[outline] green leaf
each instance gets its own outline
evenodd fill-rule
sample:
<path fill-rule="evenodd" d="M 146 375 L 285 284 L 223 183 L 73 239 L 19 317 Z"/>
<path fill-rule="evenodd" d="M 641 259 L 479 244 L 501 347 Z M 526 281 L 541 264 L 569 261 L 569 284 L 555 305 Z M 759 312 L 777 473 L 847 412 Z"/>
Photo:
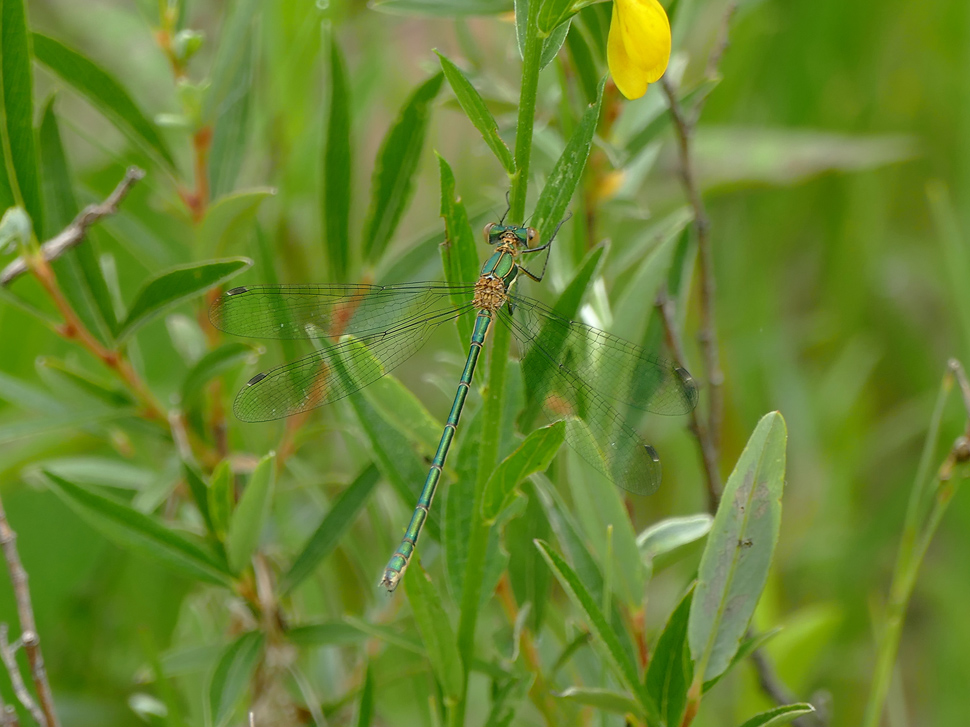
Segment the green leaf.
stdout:
<path fill-rule="evenodd" d="M 428 652 L 428 659 L 445 696 L 446 701 L 460 699 L 464 686 L 464 670 L 458 649 L 455 634 L 448 617 L 441 605 L 441 597 L 428 575 L 421 566 L 419 559 L 415 556 L 410 564 L 408 577 L 404 581 L 407 595 L 419 630 Z"/>
<path fill-rule="evenodd" d="M 559 421 L 531 433 L 516 450 L 502 461 L 490 476 L 485 489 L 482 506 L 484 520 L 489 524 L 493 523 L 501 511 L 507 507 L 515 496 L 515 487 L 532 474 L 547 469 L 563 442 L 565 431 L 565 422 Z"/>
<path fill-rule="evenodd" d="M 461 424 L 462 436 L 457 438 L 456 446 L 459 450 L 453 455 L 457 477 L 443 492 L 444 504 L 443 530 L 442 535 L 448 584 L 456 602 L 461 600 L 468 554 L 474 503 L 475 478 L 478 470 L 482 420 L 477 411 L 465 416 L 465 422 Z"/>
<path fill-rule="evenodd" d="M 567 22 L 558 26 L 548 37 L 544 39 L 542 51 L 540 58 L 540 70 L 544 68 L 555 59 L 563 45 L 567 36 L 571 24 Z"/>
<path fill-rule="evenodd" d="M 604 688 L 578 687 L 570 687 L 555 695 L 560 698 L 581 705 L 616 714 L 625 715 L 631 714 L 641 721 L 645 714 L 642 706 L 630 693 Z"/>
<path fill-rule="evenodd" d="M 728 669 L 720 675 L 703 683 L 702 693 L 706 693 L 726 674 L 739 663 L 776 636 L 782 631 L 782 627 L 778 627 L 755 635 L 744 640 L 732 659 Z"/>
<path fill-rule="evenodd" d="M 50 472 L 43 471 L 47 483 L 62 500 L 101 533 L 124 548 L 131 547 L 150 557 L 158 559 L 192 578 L 220 585 L 230 585 L 230 575 L 226 567 L 211 555 L 153 518 L 132 508 L 128 505 L 73 483 Z"/>
<path fill-rule="evenodd" d="M 531 541 L 536 538 L 545 539 L 552 535 L 551 527 L 533 483 L 529 481 L 522 486 L 527 502 L 525 514 L 521 517 L 510 520 L 504 527 L 504 542 L 507 552 L 516 554 L 508 563 L 509 580 L 519 606 L 530 603 L 527 627 L 535 634 L 540 634 L 549 598 L 552 574 L 542 561 L 540 554 Z"/>
<path fill-rule="evenodd" d="M 254 21 L 260 9 L 259 0 L 237 0 L 233 5 L 231 12 L 221 28 L 209 83 L 202 110 L 202 123 L 213 124 L 243 90 L 239 84 L 239 69 L 247 65 L 254 33 Z"/>
<path fill-rule="evenodd" d="M 599 120 L 606 77 L 599 84 L 596 102 L 588 107 L 549 176 L 537 202 L 533 217 L 533 226 L 545 235 L 549 235 L 563 217 L 581 178 L 591 149 L 592 142 Z"/>
<path fill-rule="evenodd" d="M 440 73 L 433 76 L 416 89 L 408 99 L 382 142 L 375 166 L 371 188 L 371 202 L 364 228 L 363 245 L 365 259 L 373 264 L 381 257 L 395 231 L 411 196 L 413 177 L 419 163 L 429 120 L 431 103 L 439 92 L 444 76 Z"/>
<path fill-rule="evenodd" d="M 182 470 L 191 495 L 205 522 L 208 530 L 212 536 L 216 536 L 216 530 L 209 511 L 208 496 L 209 490 L 201 474 L 195 468 L 195 467 L 187 462 L 182 462 Z"/>
<path fill-rule="evenodd" d="M 139 328 L 169 308 L 203 293 L 208 290 L 221 284 L 242 272 L 252 265 L 252 261 L 247 258 L 228 258 L 180 266 L 167 270 L 147 282 L 138 294 L 118 332 L 118 341 L 123 340 Z"/>
<path fill-rule="evenodd" d="M 336 547 L 344 533 L 348 530 L 367 501 L 379 479 L 379 472 L 373 464 L 369 464 L 341 495 L 324 518 L 286 574 L 281 580 L 279 588 L 282 593 L 288 593 L 313 572 L 316 568 Z"/>
<path fill-rule="evenodd" d="M 645 680 L 647 690 L 660 709 L 661 716 L 667 725 L 680 725 L 687 702 L 687 691 L 691 682 L 693 665 L 690 660 L 687 642 L 687 632 L 690 609 L 694 590 L 693 585 L 670 616 L 652 653 Z"/>
<path fill-rule="evenodd" d="M 645 149 L 647 145 L 656 139 L 665 131 L 672 121 L 672 117 L 668 107 L 660 111 L 638 132 L 629 139 L 623 149 L 628 160 L 636 157 Z M 682 96 L 680 100 L 681 108 L 689 113 L 698 103 L 703 103 L 720 82 L 720 78 L 707 78 L 700 85 Z"/>
<path fill-rule="evenodd" d="M 547 35 L 557 28 L 572 16 L 577 11 L 572 7 L 576 4 L 576 0 L 543 0 L 537 18 L 537 25 L 541 34 Z"/>
<path fill-rule="evenodd" d="M 365 674 L 364 684 L 361 693 L 356 722 L 357 727 L 369 727 L 372 723 L 374 707 L 374 680 L 372 670 L 370 664 L 368 664 Z"/>
<path fill-rule="evenodd" d="M 239 47 L 239 60 L 232 70 L 225 96 L 215 107 L 215 117 L 208 166 L 211 197 L 216 200 L 232 190 L 245 154 L 247 128 L 250 110 L 257 50 L 254 41 L 254 27 L 250 19 L 248 32 Z M 207 98 L 216 98 L 214 93 L 218 86 L 215 78 Z M 220 51 L 226 48 L 227 44 L 219 44 Z M 238 6 L 235 14 L 240 13 Z"/>
<path fill-rule="evenodd" d="M 713 517 L 705 512 L 694 515 L 668 518 L 648 527 L 637 536 L 637 544 L 645 561 L 649 562 L 659 556 L 670 552 L 682 546 L 703 538 L 710 531 L 713 521 Z"/>
<path fill-rule="evenodd" d="M 252 345 L 235 342 L 230 342 L 208 353 L 196 362 L 186 375 L 180 389 L 180 400 L 179 404 L 183 409 L 191 407 L 201 395 L 209 382 L 240 364 L 255 361 L 256 351 Z"/>
<path fill-rule="evenodd" d="M 441 205 L 440 212 L 445 224 L 445 240 L 439 247 L 442 258 L 445 280 L 452 285 L 473 283 L 478 279 L 479 269 L 474 237 L 463 202 L 456 194 L 454 176 L 450 166 L 444 158 L 438 154 L 441 192 Z M 457 320 L 459 335 L 463 344 L 467 345 L 471 338 L 474 322 L 470 316 L 460 316 Z M 468 305 L 466 294 L 454 291 L 451 295 L 452 304 L 457 308 Z"/>
<path fill-rule="evenodd" d="M 511 152 L 501 137 L 495 120 L 487 108 L 483 99 L 458 67 L 440 52 L 436 51 L 443 71 L 461 107 L 469 119 L 482 135 L 484 140 L 508 174 L 512 175 L 515 171 L 515 163 Z"/>
<path fill-rule="evenodd" d="M 369 5 L 372 9 L 390 14 L 415 16 L 456 18 L 461 17 L 487 15 L 494 15 L 508 12 L 512 7 L 512 0 L 376 0 Z"/>
<path fill-rule="evenodd" d="M 440 438 L 443 426 L 438 420 L 434 418 L 414 393 L 398 379 L 392 375 L 385 375 L 365 388 L 361 393 L 383 418 L 403 434 L 421 451 L 433 456 L 435 446 Z"/>
<path fill-rule="evenodd" d="M 586 103 L 594 103 L 597 97 L 597 91 L 599 80 L 599 72 L 593 51 L 590 46 L 583 30 L 583 24 L 571 22 L 566 40 L 567 49 L 572 59 L 572 65 L 576 70 L 577 78 L 583 93 L 583 98 Z"/>
<path fill-rule="evenodd" d="M 728 668 L 748 625 L 765 583 L 780 528 L 782 491 L 784 486 L 787 432 L 784 420 L 777 411 L 762 418 L 749 440 L 726 484 L 700 564 L 697 589 L 690 614 L 689 639 L 691 654 L 696 666 L 694 680 L 703 682 L 718 676 Z"/>
<path fill-rule="evenodd" d="M 342 53 L 336 40 L 331 33 L 330 84 L 330 97 L 329 114 L 324 147 L 321 210 L 323 217 L 323 227 L 331 278 L 337 280 L 345 280 L 348 274 L 350 255 L 349 222 L 351 205 L 352 185 L 351 105 L 350 88 Z"/>
<path fill-rule="evenodd" d="M 198 237 L 200 248 L 208 254 L 216 254 L 225 249 L 231 244 L 247 234 L 263 201 L 267 198 L 276 194 L 275 188 L 258 187 L 252 189 L 242 190 L 223 196 L 209 207 L 199 228 Z"/>
<path fill-rule="evenodd" d="M 75 364 L 53 357 L 38 357 L 37 364 L 39 371 L 47 370 L 53 372 L 71 385 L 85 394 L 113 408 L 133 407 L 135 402 L 128 391 L 113 382 L 91 374 Z"/>
<path fill-rule="evenodd" d="M 805 703 L 798 703 L 789 705 L 777 707 L 755 716 L 745 722 L 741 727 L 778 727 L 791 722 L 798 717 L 813 713 L 815 709 L 811 704 Z"/>
<path fill-rule="evenodd" d="M 214 727 L 224 727 L 229 721 L 246 692 L 253 674 L 263 654 L 264 635 L 256 630 L 243 634 L 230 644 L 222 653 L 209 680 L 206 704 L 206 724 L 210 724 Z"/>
<path fill-rule="evenodd" d="M 297 646 L 321 646 L 355 644 L 368 639 L 368 634 L 343 621 L 327 621 L 323 622 L 303 624 L 286 629 L 286 639 Z"/>
<path fill-rule="evenodd" d="M 230 567 L 237 573 L 245 569 L 257 547 L 270 511 L 275 483 L 276 452 L 271 452 L 262 458 L 254 469 L 233 513 L 229 525 L 226 542 L 226 551 Z"/>
<path fill-rule="evenodd" d="M 224 540 L 233 508 L 235 504 L 235 479 L 228 460 L 223 460 L 216 467 L 211 477 L 207 493 L 207 504 L 215 535 L 220 541 Z"/>
<path fill-rule="evenodd" d="M 656 704 L 640 683 L 636 665 L 631 656 L 621 645 L 620 641 L 612 627 L 608 623 L 598 604 L 574 570 L 546 542 L 535 540 L 536 545 L 574 604 L 582 611 L 602 653 L 625 687 L 635 695 L 647 717 L 655 723 L 659 722 L 659 714 Z"/>
<path fill-rule="evenodd" d="M 32 37 L 35 58 L 56 74 L 83 96 L 123 133 L 147 150 L 153 153 L 170 169 L 174 169 L 175 165 L 167 146 L 152 123 L 142 112 L 116 79 L 82 55 L 52 38 L 33 32 Z"/>
<path fill-rule="evenodd" d="M 2 115 L 0 119 L 0 136 L 3 140 L 1 156 L 6 165 L 5 173 L 0 172 L 0 197 L 4 209 L 19 203 L 31 218 L 35 230 L 39 232 L 44 229 L 44 221 L 33 120 L 32 78 L 30 64 L 31 53 L 25 13 L 24 0 L 4 0 L 0 9 L 0 80 L 2 84 Z M 9 152 L 10 159 L 4 159 Z"/>

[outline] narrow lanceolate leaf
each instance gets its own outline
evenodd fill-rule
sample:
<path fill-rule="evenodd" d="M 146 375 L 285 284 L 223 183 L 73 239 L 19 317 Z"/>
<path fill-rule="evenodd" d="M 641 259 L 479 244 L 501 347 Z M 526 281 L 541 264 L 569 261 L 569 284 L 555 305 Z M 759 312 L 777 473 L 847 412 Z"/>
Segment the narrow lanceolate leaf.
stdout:
<path fill-rule="evenodd" d="M 533 473 L 543 471 L 547 468 L 558 451 L 563 441 L 565 432 L 565 422 L 560 421 L 532 432 L 517 449 L 500 463 L 487 482 L 483 500 L 483 519 L 492 524 L 503 509 L 510 504 L 515 495 L 515 487 Z"/>
<path fill-rule="evenodd" d="M 238 63 L 232 67 L 226 95 L 215 107 L 212 141 L 209 157 L 209 180 L 211 198 L 217 199 L 232 190 L 244 157 L 253 83 L 253 70 L 256 63 L 256 46 L 252 20 L 250 18 L 249 31 L 240 45 Z M 227 46 L 220 44 L 220 50 Z"/>
<path fill-rule="evenodd" d="M 214 536 L 215 530 L 213 522 L 210 516 L 208 502 L 208 487 L 203 478 L 202 474 L 196 470 L 194 466 L 186 462 L 182 462 L 182 471 L 192 497 L 204 520 L 209 533 Z"/>
<path fill-rule="evenodd" d="M 237 191 L 223 196 L 209 207 L 202 223 L 199 227 L 198 237 L 199 247 L 207 254 L 214 255 L 227 248 L 234 242 L 243 237 L 250 227 L 263 201 L 277 193 L 274 188 L 258 187 Z"/>
<path fill-rule="evenodd" d="M 3 158 L 5 169 L 0 169 L 0 177 L 5 177 L 7 183 L 0 182 L 0 198 L 4 209 L 15 204 L 21 204 L 29 215 L 38 234 L 44 229 L 38 160 L 33 127 L 33 104 L 29 38 L 27 29 L 24 0 L 4 0 L 0 9 L 0 80 L 2 87 L 3 115 L 0 120 L 3 143 L 0 158 L 10 154 L 10 159 Z M 14 193 L 8 197 L 6 191 Z"/>
<path fill-rule="evenodd" d="M 637 544 L 645 561 L 650 561 L 659 556 L 670 552 L 682 546 L 693 542 L 705 536 L 710 531 L 714 518 L 705 512 L 694 515 L 668 518 L 652 525 L 640 533 L 637 538 Z"/>
<path fill-rule="evenodd" d="M 458 67 L 437 50 L 442 69 L 460 105 L 472 123 L 482 135 L 485 142 L 493 152 L 508 174 L 514 174 L 515 164 L 511 152 L 499 134 L 497 123 L 487 108 L 482 97 Z"/>
<path fill-rule="evenodd" d="M 560 698 L 584 706 L 588 706 L 611 713 L 623 715 L 633 714 L 637 719 L 642 720 L 645 715 L 642 705 L 629 693 L 604 688 L 570 687 L 555 695 Z"/>
<path fill-rule="evenodd" d="M 805 703 L 797 703 L 778 707 L 755 716 L 743 723 L 742 727 L 779 727 L 782 725 L 788 724 L 798 717 L 815 712 L 815 708 L 811 704 Z"/>
<path fill-rule="evenodd" d="M 241 699 L 244 695 L 263 651 L 264 635 L 256 630 L 242 635 L 226 648 L 218 661 L 209 681 L 207 698 L 205 704 L 207 718 L 205 723 L 214 727 L 223 727 L 228 723 Z"/>
<path fill-rule="evenodd" d="M 331 508 L 281 581 L 280 592 L 287 593 L 309 576 L 316 568 L 336 547 L 342 536 L 353 523 L 356 517 L 368 499 L 379 479 L 379 472 L 374 465 L 370 464 L 341 495 Z"/>
<path fill-rule="evenodd" d="M 694 587 L 691 588 L 671 615 L 652 653 L 645 680 L 646 688 L 660 710 L 661 716 L 667 725 L 680 725 L 683 716 L 692 675 L 692 665 L 687 644 L 687 628 Z"/>
<path fill-rule="evenodd" d="M 492 15 L 508 12 L 512 7 L 512 0 L 376 0 L 369 6 L 376 10 L 396 15 L 407 15 L 450 18 L 485 15 Z"/>
<path fill-rule="evenodd" d="M 50 37 L 34 33 L 32 39 L 35 58 L 61 78 L 83 96 L 115 125 L 120 131 L 158 157 L 170 168 L 174 168 L 174 162 L 166 144 L 152 123 L 143 113 L 116 79 L 84 56 Z"/>
<path fill-rule="evenodd" d="M 335 38 L 331 34 L 330 75 L 330 104 L 324 149 L 321 210 L 323 215 L 323 227 L 331 278 L 335 280 L 345 280 L 348 273 L 350 253 L 349 226 L 351 203 L 352 172 L 350 91 L 343 56 Z"/>
<path fill-rule="evenodd" d="M 192 405 L 203 392 L 209 382 L 238 365 L 255 358 L 256 352 L 252 345 L 235 342 L 231 342 L 211 351 L 204 356 L 190 369 L 182 383 L 180 398 L 180 407 L 186 408 Z"/>
<path fill-rule="evenodd" d="M 356 727 L 369 727 L 372 723 L 374 707 L 374 681 L 372 671 L 370 665 L 368 664 L 365 675 L 364 684 L 361 694 L 357 715 Z"/>
<path fill-rule="evenodd" d="M 134 407 L 134 401 L 128 391 L 118 385 L 113 381 L 104 379 L 85 370 L 77 365 L 55 357 L 44 356 L 37 359 L 38 370 L 42 375 L 46 372 L 52 372 L 60 378 L 67 382 L 75 389 L 113 408 Z"/>
<path fill-rule="evenodd" d="M 207 492 L 207 506 L 216 536 L 220 541 L 224 539 L 227 531 L 232 511 L 235 504 L 235 479 L 228 460 L 223 460 L 216 467 L 211 476 Z"/>
<path fill-rule="evenodd" d="M 546 543 L 538 540 L 534 542 L 573 603 L 582 611 L 603 654 L 626 688 L 635 696 L 651 723 L 660 723 L 659 714 L 656 704 L 640 683 L 636 666 L 630 654 L 622 647 L 619 639 L 613 628 L 607 621 L 598 604 L 574 570 Z"/>
<path fill-rule="evenodd" d="M 450 285 L 474 283 L 478 277 L 478 258 L 476 253 L 474 237 L 465 207 L 455 189 L 455 178 L 450 166 L 444 158 L 438 154 L 441 192 L 441 202 L 440 213 L 445 223 L 445 239 L 440 248 L 445 278 Z M 463 343 L 467 344 L 470 340 L 473 327 L 473 319 L 468 316 L 461 316 L 457 321 L 459 334 Z M 457 308 L 467 304 L 467 293 L 456 292 L 451 295 L 452 304 Z"/>
<path fill-rule="evenodd" d="M 252 261 L 246 258 L 229 258 L 191 264 L 174 268 L 160 274 L 148 282 L 138 294 L 118 332 L 117 340 L 122 340 L 167 309 L 193 297 L 197 296 L 239 274 L 252 265 Z"/>
<path fill-rule="evenodd" d="M 254 469 L 231 517 L 226 540 L 226 552 L 230 566 L 234 572 L 241 572 L 248 564 L 257 547 L 270 510 L 275 482 L 275 452 L 271 452 L 262 458 Z"/>
<path fill-rule="evenodd" d="M 727 669 L 738 648 L 764 586 L 780 528 L 782 491 L 784 486 L 787 435 L 785 422 L 780 413 L 773 412 L 762 418 L 749 440 L 727 482 L 700 564 L 697 588 L 691 609 L 689 628 L 690 651 L 696 666 L 694 680 L 701 683 L 715 678 Z"/>
<path fill-rule="evenodd" d="M 596 102 L 588 107 L 552 171 L 543 189 L 537 202 L 533 218 L 533 226 L 546 236 L 551 235 L 556 226 L 562 219 L 582 176 L 599 120 L 606 77 L 599 84 Z"/>
<path fill-rule="evenodd" d="M 431 580 L 421 566 L 416 556 L 411 562 L 408 575 L 404 580 L 406 592 L 417 624 L 428 652 L 428 659 L 447 701 L 456 700 L 461 696 L 464 682 L 464 672 L 455 634 L 448 616 L 441 605 L 441 597 Z"/>
<path fill-rule="evenodd" d="M 228 585 L 230 581 L 229 571 L 216 558 L 155 519 L 132 508 L 128 505 L 73 483 L 49 472 L 44 472 L 48 484 L 60 498 L 101 533 L 124 548 L 131 547 L 150 557 L 159 559 L 190 577 L 221 585 Z"/>
<path fill-rule="evenodd" d="M 364 257 L 368 262 L 375 263 L 381 256 L 394 233 L 411 196 L 413 176 L 420 160 L 430 116 L 431 104 L 439 91 L 444 77 L 440 72 L 425 82 L 415 90 L 407 101 L 384 139 L 378 155 L 372 182 L 371 201 L 363 233 Z"/>
<path fill-rule="evenodd" d="M 540 69 L 544 68 L 555 59 L 564 43 L 570 28 L 570 22 L 565 22 L 557 27 L 550 35 L 543 40 L 543 46 L 540 58 Z"/>

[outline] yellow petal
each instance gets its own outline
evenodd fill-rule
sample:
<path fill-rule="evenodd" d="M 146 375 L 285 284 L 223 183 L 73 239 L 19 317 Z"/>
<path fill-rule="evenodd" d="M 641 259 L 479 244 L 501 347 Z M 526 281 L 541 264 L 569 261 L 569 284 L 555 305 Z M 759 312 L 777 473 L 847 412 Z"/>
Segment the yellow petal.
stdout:
<path fill-rule="evenodd" d="M 629 99 L 635 99 L 641 97 L 645 93 L 648 83 L 644 75 L 634 64 L 627 53 L 620 29 L 620 24 L 618 17 L 617 3 L 613 2 L 612 19 L 608 35 L 607 56 L 610 72 L 617 87 L 624 96 Z"/>
<path fill-rule="evenodd" d="M 608 61 L 613 78 L 621 92 L 628 98 L 637 98 L 645 92 L 647 84 L 656 81 L 663 75 L 669 60 L 671 45 L 671 37 L 669 21 L 663 8 L 657 0 L 614 0 L 608 43 Z"/>

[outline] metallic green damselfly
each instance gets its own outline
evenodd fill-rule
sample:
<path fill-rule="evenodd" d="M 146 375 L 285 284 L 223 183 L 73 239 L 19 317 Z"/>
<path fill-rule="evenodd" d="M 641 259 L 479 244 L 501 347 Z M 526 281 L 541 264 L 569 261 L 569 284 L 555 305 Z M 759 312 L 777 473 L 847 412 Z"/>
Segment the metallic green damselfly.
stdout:
<path fill-rule="evenodd" d="M 495 248 L 475 284 L 416 283 L 382 286 L 360 284 L 259 286 L 238 287 L 228 291 L 213 304 L 209 319 L 221 330 L 241 336 L 284 339 L 319 339 L 322 348 L 302 359 L 254 376 L 235 399 L 234 412 L 243 421 L 263 421 L 281 418 L 338 400 L 369 385 L 418 351 L 440 325 L 465 316 L 474 317 L 470 348 L 450 413 L 416 507 L 403 540 L 385 568 L 380 584 L 392 592 L 403 576 L 429 512 L 489 328 L 494 319 L 509 327 L 519 344 L 528 401 L 557 417 L 567 416 L 566 441 L 594 467 L 620 487 L 635 494 L 650 494 L 659 486 L 662 471 L 657 453 L 633 428 L 636 413 L 684 414 L 697 404 L 697 388 L 687 371 L 618 337 L 577 321 L 566 319 L 538 301 L 518 294 L 512 288 L 521 273 L 540 282 L 546 269 L 535 275 L 519 263 L 519 256 L 547 250 L 553 239 L 541 246 L 534 228 L 491 223 L 485 227 L 486 242 Z M 459 296 L 468 303 L 455 307 L 453 300 Z M 329 337 L 343 334 L 353 337 L 334 341 Z"/>

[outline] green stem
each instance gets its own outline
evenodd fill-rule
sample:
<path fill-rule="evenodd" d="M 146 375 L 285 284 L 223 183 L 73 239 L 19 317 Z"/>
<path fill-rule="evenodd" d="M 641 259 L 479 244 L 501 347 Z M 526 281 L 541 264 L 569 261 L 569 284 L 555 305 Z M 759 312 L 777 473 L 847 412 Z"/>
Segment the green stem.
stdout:
<path fill-rule="evenodd" d="M 505 398 L 505 383 L 511 335 L 506 325 L 492 326 L 488 375 L 484 396 L 482 437 L 473 503 L 468 553 L 463 582 L 458 634 L 458 647 L 465 669 L 465 684 L 461 698 L 450 716 L 452 724 L 459 727 L 463 724 L 467 699 L 468 676 L 474 653 L 474 643 L 488 541 L 489 529 L 482 516 L 482 500 L 486 483 L 497 462 Z M 509 220 L 518 224 L 524 219 L 541 53 L 541 43 L 537 35 L 538 0 L 529 3 L 514 156 L 517 170 L 511 179 Z"/>

